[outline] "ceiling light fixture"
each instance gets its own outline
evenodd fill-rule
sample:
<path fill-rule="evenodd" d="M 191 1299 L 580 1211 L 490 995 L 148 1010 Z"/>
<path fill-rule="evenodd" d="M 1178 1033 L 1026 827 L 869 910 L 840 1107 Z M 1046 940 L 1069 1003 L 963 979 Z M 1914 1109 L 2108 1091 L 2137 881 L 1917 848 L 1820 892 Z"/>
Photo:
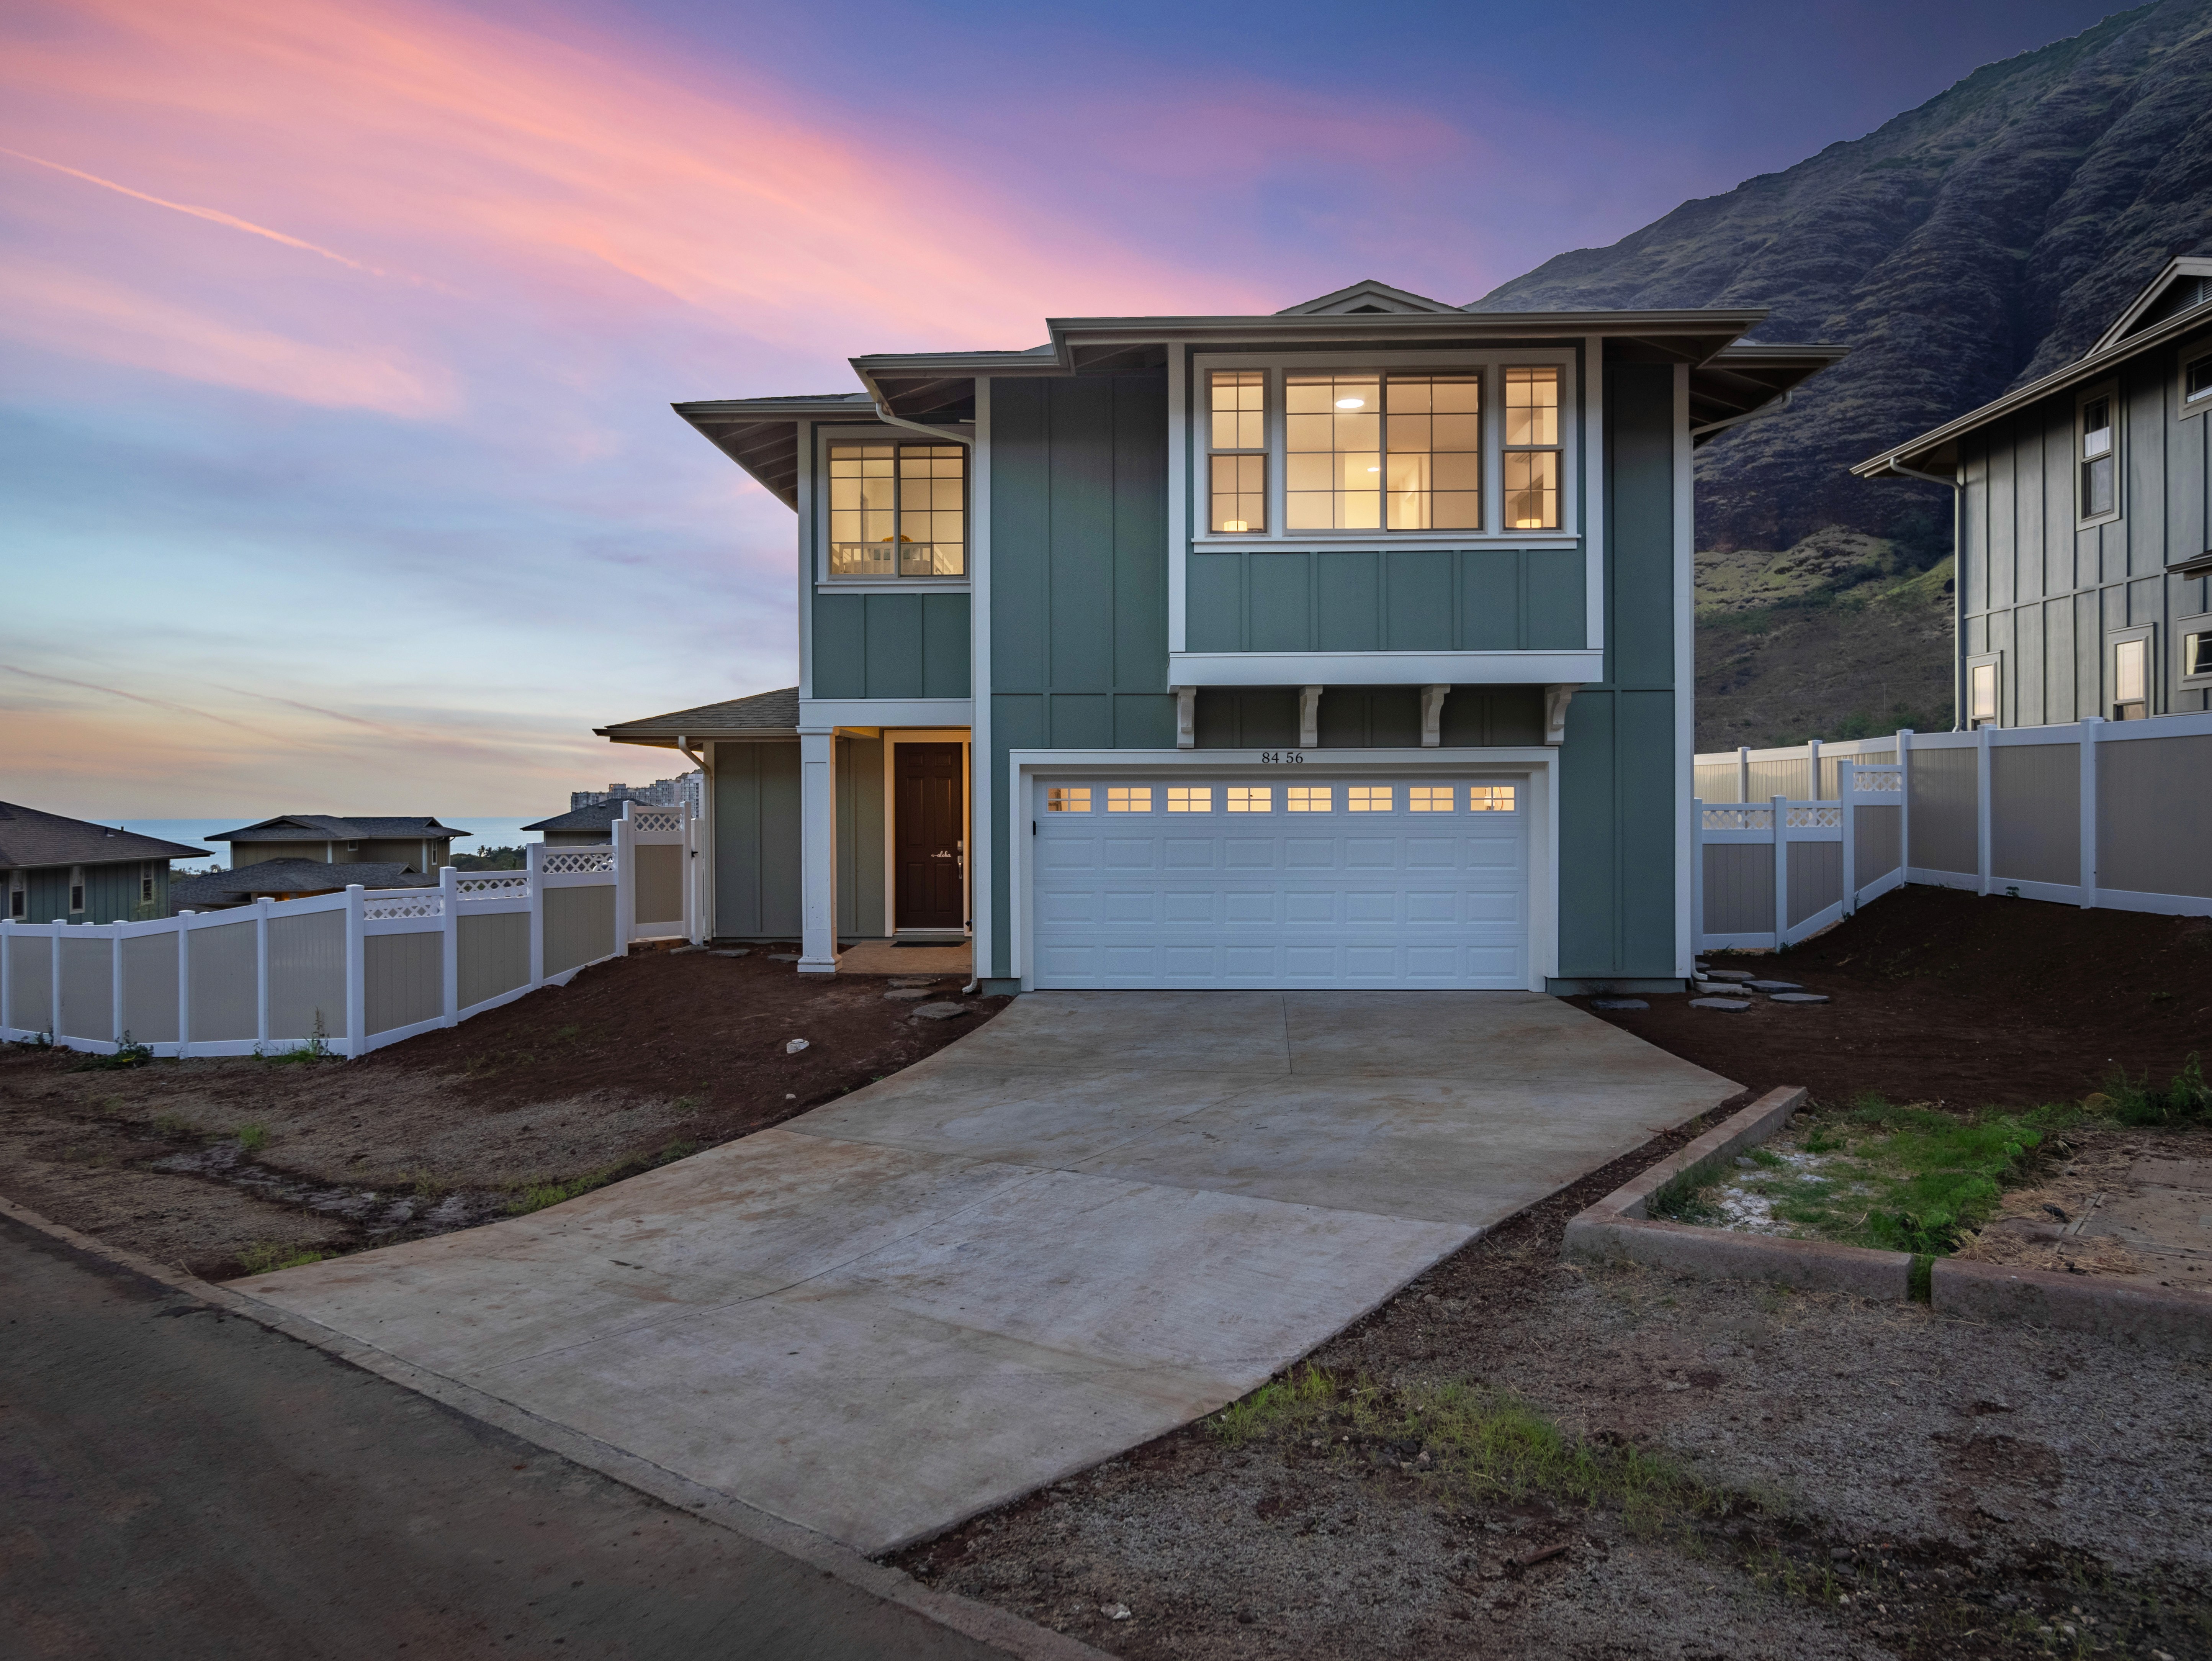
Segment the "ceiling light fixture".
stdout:
<path fill-rule="evenodd" d="M 1346 410 L 1364 408 L 1364 399 L 1358 397 L 1348 397 L 1337 399 L 1335 407 Z"/>

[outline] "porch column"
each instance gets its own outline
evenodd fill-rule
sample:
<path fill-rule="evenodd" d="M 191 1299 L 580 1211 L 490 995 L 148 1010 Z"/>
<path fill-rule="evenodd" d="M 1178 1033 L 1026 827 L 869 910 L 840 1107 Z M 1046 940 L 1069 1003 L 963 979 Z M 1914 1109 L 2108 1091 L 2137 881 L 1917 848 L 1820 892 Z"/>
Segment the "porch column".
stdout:
<path fill-rule="evenodd" d="M 836 795 L 834 727 L 800 727 L 801 853 L 803 915 L 802 956 L 797 968 L 800 974 L 832 974 L 836 970 Z"/>

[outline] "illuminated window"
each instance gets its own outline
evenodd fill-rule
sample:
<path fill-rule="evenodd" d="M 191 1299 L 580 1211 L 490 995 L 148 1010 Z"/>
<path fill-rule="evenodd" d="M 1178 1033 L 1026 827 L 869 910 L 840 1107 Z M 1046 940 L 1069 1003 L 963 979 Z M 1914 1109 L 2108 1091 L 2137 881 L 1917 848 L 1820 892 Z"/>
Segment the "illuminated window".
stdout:
<path fill-rule="evenodd" d="M 1376 374 L 1292 372 L 1285 376 L 1285 526 L 1289 529 L 1382 529 L 1382 474 L 1381 379 Z"/>
<path fill-rule="evenodd" d="M 1050 787 L 1048 791 L 1047 811 L 1050 812 L 1072 812 L 1088 813 L 1092 811 L 1091 789 L 1086 787 Z"/>
<path fill-rule="evenodd" d="M 1969 672 L 1969 726 L 1995 725 L 1998 721 L 1998 666 L 1994 661 L 1972 665 Z"/>
<path fill-rule="evenodd" d="M 830 575 L 841 577 L 957 576 L 964 575 L 966 449 L 959 444 L 834 444 L 830 447 Z"/>
<path fill-rule="evenodd" d="M 2115 642 L 2113 648 L 2113 689 L 2112 719 L 2119 721 L 2140 719 L 2148 715 L 2148 652 L 2149 642 L 2146 636 Z"/>
<path fill-rule="evenodd" d="M 1409 788 L 1409 810 L 1414 812 L 1453 812 L 1455 790 L 1451 786 L 1413 786 Z"/>
<path fill-rule="evenodd" d="M 2117 514 L 2117 455 L 2112 399 L 2107 395 L 2086 399 L 2080 407 L 2080 516 L 2085 520 L 2103 517 Z"/>
<path fill-rule="evenodd" d="M 1474 812 L 1511 812 L 1516 811 L 1517 786 L 1510 784 L 1499 785 L 1476 785 L 1469 788 L 1469 811 Z"/>
<path fill-rule="evenodd" d="M 1210 460 L 1211 529 L 1220 533 L 1259 533 L 1267 531 L 1266 377 L 1261 370 L 1212 371 L 1210 380 Z"/>
<path fill-rule="evenodd" d="M 1385 384 L 1385 526 L 1391 530 L 1476 529 L 1481 528 L 1480 379 L 1479 374 L 1389 375 Z"/>
<path fill-rule="evenodd" d="M 1328 787 L 1287 787 L 1286 791 L 1286 810 L 1292 812 L 1324 812 L 1333 811 L 1332 788 Z"/>
<path fill-rule="evenodd" d="M 1152 791 L 1150 787 L 1109 787 L 1107 794 L 1107 810 L 1109 813 L 1121 812 L 1151 812 Z"/>
<path fill-rule="evenodd" d="M 1212 787 L 1169 787 L 1167 792 L 1167 811 L 1171 813 L 1203 813 L 1212 812 Z"/>
<path fill-rule="evenodd" d="M 1347 790 L 1347 810 L 1354 812 L 1393 811 L 1393 786 L 1350 786 Z"/>
<path fill-rule="evenodd" d="M 1229 787 L 1227 792 L 1226 811 L 1230 812 L 1268 812 L 1272 811 L 1272 787 Z"/>
<path fill-rule="evenodd" d="M 1291 529 L 1477 529 L 1481 526 L 1480 376 L 1474 373 L 1379 376 L 1372 372 L 1291 373 L 1285 377 L 1285 526 Z"/>
<path fill-rule="evenodd" d="M 1510 529 L 1557 529 L 1559 525 L 1560 431 L 1559 369 L 1550 367 L 1510 367 L 1505 370 L 1504 453 L 1504 526 Z"/>

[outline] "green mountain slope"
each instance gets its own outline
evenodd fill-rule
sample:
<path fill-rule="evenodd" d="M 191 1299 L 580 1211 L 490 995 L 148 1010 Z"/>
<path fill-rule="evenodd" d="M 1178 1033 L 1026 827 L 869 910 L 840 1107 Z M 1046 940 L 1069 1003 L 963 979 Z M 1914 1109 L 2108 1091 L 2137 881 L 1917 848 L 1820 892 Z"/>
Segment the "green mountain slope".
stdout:
<path fill-rule="evenodd" d="M 1788 409 L 1722 435 L 1699 453 L 1699 747 L 1794 740 L 1899 715 L 1949 727 L 1949 593 L 1923 575 L 1950 551 L 1950 493 L 1908 480 L 1854 480 L 1848 465 L 2076 357 L 2171 256 L 2212 252 L 2212 0 L 2158 0 L 2067 40 L 1984 69 L 1863 138 L 1837 143 L 1797 166 L 1683 206 L 1610 247 L 1566 252 L 1475 302 L 1483 310 L 1759 305 L 1773 313 L 1756 338 L 1843 342 L 1853 356 L 1800 391 Z M 1885 666 L 1875 678 L 1853 672 L 1856 654 Z"/>

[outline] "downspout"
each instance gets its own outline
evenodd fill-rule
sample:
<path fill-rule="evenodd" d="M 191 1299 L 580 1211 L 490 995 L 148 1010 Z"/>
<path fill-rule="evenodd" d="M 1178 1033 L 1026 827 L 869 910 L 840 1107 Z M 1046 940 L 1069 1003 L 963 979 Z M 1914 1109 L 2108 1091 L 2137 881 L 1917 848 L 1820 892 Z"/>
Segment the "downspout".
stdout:
<path fill-rule="evenodd" d="M 1887 462 L 1888 472 L 1903 477 L 1948 486 L 1954 491 L 1954 731 L 1963 731 L 1966 691 L 1964 664 L 1962 657 L 1964 577 L 1960 556 L 1960 540 L 1964 485 L 1955 474 L 1948 478 L 1905 466 L 1893 457 Z"/>
<path fill-rule="evenodd" d="M 690 747 L 688 735 L 678 735 L 675 746 L 699 770 L 702 778 L 702 800 L 704 837 L 710 854 L 697 871 L 693 885 L 696 900 L 694 943 L 706 943 L 713 937 L 714 890 L 714 862 L 712 857 L 714 822 L 713 818 L 714 776 L 707 763 Z M 692 859 L 698 858 L 698 850 L 686 850 Z"/>

